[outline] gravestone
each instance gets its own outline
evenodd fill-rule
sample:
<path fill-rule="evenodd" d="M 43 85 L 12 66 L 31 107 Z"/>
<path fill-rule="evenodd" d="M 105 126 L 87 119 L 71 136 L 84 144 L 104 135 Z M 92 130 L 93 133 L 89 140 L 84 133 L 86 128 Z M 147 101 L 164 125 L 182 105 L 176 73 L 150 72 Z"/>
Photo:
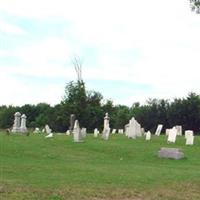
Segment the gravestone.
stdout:
<path fill-rule="evenodd" d="M 123 134 L 123 129 L 118 129 L 118 133 L 120 134 Z"/>
<path fill-rule="evenodd" d="M 52 131 L 47 123 L 45 126 L 45 130 L 47 134 L 50 134 Z"/>
<path fill-rule="evenodd" d="M 191 130 L 186 130 L 185 133 L 185 138 L 187 139 L 188 136 L 192 135 L 193 137 L 193 131 Z"/>
<path fill-rule="evenodd" d="M 161 158 L 168 158 L 177 160 L 180 159 L 184 158 L 184 154 L 180 149 L 176 148 L 168 148 L 162 147 L 158 153 L 158 156 Z"/>
<path fill-rule="evenodd" d="M 112 134 L 116 134 L 116 129 L 113 129 L 112 132 Z"/>
<path fill-rule="evenodd" d="M 70 124 L 69 131 L 72 133 L 73 130 L 76 117 L 75 114 L 71 114 L 70 117 Z"/>
<path fill-rule="evenodd" d="M 84 138 L 86 137 L 87 133 L 87 129 L 86 128 L 82 128 L 81 131 L 81 137 Z"/>
<path fill-rule="evenodd" d="M 160 123 L 157 127 L 155 134 L 156 136 L 160 136 L 161 130 L 162 132 L 163 125 L 161 124 Z"/>
<path fill-rule="evenodd" d="M 186 145 L 193 145 L 194 141 L 194 136 L 191 134 L 189 134 L 186 138 Z"/>
<path fill-rule="evenodd" d="M 40 133 L 40 130 L 37 126 L 33 132 L 33 133 L 37 133 L 35 134 Z"/>
<path fill-rule="evenodd" d="M 146 134 L 146 139 L 148 142 L 151 138 L 151 132 L 149 130 Z"/>
<path fill-rule="evenodd" d="M 27 118 L 25 114 L 24 113 L 21 117 L 21 121 L 20 132 L 22 133 L 26 133 L 27 131 L 26 122 L 26 118 Z"/>
<path fill-rule="evenodd" d="M 110 119 L 107 112 L 104 118 L 104 128 L 102 133 L 102 137 L 104 140 L 108 140 L 109 138 L 110 132 L 109 121 Z"/>
<path fill-rule="evenodd" d="M 178 125 L 175 126 L 175 127 L 177 130 L 177 136 L 182 136 L 182 126 Z"/>
<path fill-rule="evenodd" d="M 80 129 L 78 120 L 75 120 L 73 132 L 73 136 L 74 142 L 79 143 L 79 142 L 83 142 L 81 133 L 81 129 Z"/>
<path fill-rule="evenodd" d="M 14 115 L 15 120 L 14 118 L 14 124 L 11 132 L 14 133 L 20 132 L 21 120 L 21 113 L 20 112 L 16 112 Z"/>
<path fill-rule="evenodd" d="M 69 130 L 67 130 L 66 133 L 66 135 L 70 136 L 69 135 L 71 134 Z"/>
<path fill-rule="evenodd" d="M 177 134 L 177 130 L 175 127 L 169 130 L 167 142 L 170 143 L 175 143 Z"/>
<path fill-rule="evenodd" d="M 169 134 L 170 129 L 166 129 L 165 131 L 165 135 L 168 136 Z"/>
<path fill-rule="evenodd" d="M 95 128 L 94 131 L 94 137 L 98 137 L 99 132 L 97 128 Z"/>

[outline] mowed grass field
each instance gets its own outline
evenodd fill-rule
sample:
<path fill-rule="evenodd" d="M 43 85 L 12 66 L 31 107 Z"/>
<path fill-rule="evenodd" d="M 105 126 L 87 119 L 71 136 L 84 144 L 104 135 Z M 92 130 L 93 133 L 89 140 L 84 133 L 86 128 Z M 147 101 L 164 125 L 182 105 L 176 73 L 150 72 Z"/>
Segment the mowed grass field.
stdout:
<path fill-rule="evenodd" d="M 95 138 L 89 134 L 83 143 L 74 143 L 72 136 L 57 135 L 53 138 L 44 139 L 44 135 L 36 135 L 32 134 L 29 136 L 15 134 L 8 136 L 4 133 L 0 131 L 0 199 L 3 200 L 44 200 L 69 200 L 133 200 L 189 200 L 200 200 L 200 137 L 195 136 L 195 142 L 194 146 L 185 146 L 185 138 L 178 136 L 176 144 L 166 144 L 167 137 L 163 135 L 159 137 L 153 136 L 151 141 L 145 141 L 144 136 L 135 140 L 129 139 L 123 135 L 112 135 L 108 141 L 104 141 L 100 138 Z M 158 158 L 157 153 L 161 147 L 177 147 L 182 149 L 185 154 L 186 158 L 179 160 L 164 159 Z"/>

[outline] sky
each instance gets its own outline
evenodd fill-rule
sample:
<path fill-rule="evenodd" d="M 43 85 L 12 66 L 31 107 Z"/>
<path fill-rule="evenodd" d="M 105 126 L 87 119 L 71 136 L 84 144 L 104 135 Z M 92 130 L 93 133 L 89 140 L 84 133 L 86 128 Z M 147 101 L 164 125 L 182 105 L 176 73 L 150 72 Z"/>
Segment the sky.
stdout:
<path fill-rule="evenodd" d="M 94 90 L 99 92 L 107 99 L 112 99 L 115 104 L 122 104 L 130 106 L 135 102 L 145 103 L 150 98 L 162 98 L 171 100 L 188 96 L 189 91 L 199 94 L 200 88 L 200 15 L 190 11 L 189 0 L 145 0 L 141 1 L 131 0 L 59 0 L 0 0 L 0 105 L 14 105 L 35 104 L 45 102 L 54 105 L 60 102 L 64 94 L 64 89 L 67 83 L 78 80 L 72 61 L 75 56 L 80 57 L 82 64 L 82 76 L 88 90 Z"/>

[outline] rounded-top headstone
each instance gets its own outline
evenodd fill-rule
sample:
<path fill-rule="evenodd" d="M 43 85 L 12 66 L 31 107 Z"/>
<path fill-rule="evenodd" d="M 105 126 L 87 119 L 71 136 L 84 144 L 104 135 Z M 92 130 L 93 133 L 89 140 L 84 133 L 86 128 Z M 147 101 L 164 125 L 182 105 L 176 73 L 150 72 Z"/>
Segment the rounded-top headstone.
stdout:
<path fill-rule="evenodd" d="M 14 115 L 17 117 L 20 117 L 21 115 L 21 113 L 20 112 L 16 112 Z"/>
<path fill-rule="evenodd" d="M 20 117 L 23 118 L 27 118 L 25 114 L 24 114 Z"/>

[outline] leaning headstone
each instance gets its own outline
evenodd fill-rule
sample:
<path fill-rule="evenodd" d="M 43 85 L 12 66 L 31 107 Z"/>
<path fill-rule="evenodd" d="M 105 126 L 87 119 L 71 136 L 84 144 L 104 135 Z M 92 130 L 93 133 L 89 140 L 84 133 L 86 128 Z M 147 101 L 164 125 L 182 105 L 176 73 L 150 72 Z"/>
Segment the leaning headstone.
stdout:
<path fill-rule="evenodd" d="M 80 143 L 78 142 L 83 142 L 81 133 L 81 129 L 80 129 L 78 120 L 75 120 L 73 132 L 73 136 L 74 142 Z"/>
<path fill-rule="evenodd" d="M 15 133 L 20 132 L 21 120 L 21 113 L 20 112 L 16 112 L 14 115 L 15 119 L 14 120 L 14 124 L 11 132 Z"/>
<path fill-rule="evenodd" d="M 171 128 L 173 129 L 170 129 L 168 136 L 167 142 L 170 143 L 175 143 L 177 134 L 177 129 L 175 128 Z"/>
<path fill-rule="evenodd" d="M 44 137 L 47 138 L 52 138 L 53 137 L 53 133 L 51 131 L 49 134 Z"/>
<path fill-rule="evenodd" d="M 157 127 L 155 134 L 156 136 L 160 136 L 161 130 L 162 132 L 163 125 L 161 124 L 160 123 Z"/>
<path fill-rule="evenodd" d="M 182 136 L 182 126 L 178 125 L 175 126 L 175 127 L 177 130 L 177 136 Z"/>
<path fill-rule="evenodd" d="M 86 128 L 82 128 L 81 131 L 81 137 L 84 138 L 86 137 L 87 133 L 87 129 Z"/>
<path fill-rule="evenodd" d="M 186 139 L 186 145 L 193 145 L 194 143 L 194 136 L 191 134 L 187 136 Z"/>
<path fill-rule="evenodd" d="M 104 128 L 102 133 L 102 137 L 104 140 L 108 140 L 109 138 L 110 132 L 109 121 L 110 119 L 107 112 L 104 118 Z"/>
<path fill-rule="evenodd" d="M 176 148 L 168 148 L 162 147 L 158 153 L 158 156 L 161 158 L 168 158 L 177 160 L 180 159 L 184 158 L 184 154 L 180 149 Z"/>
<path fill-rule="evenodd" d="M 185 138 L 187 139 L 188 136 L 192 135 L 193 137 L 193 131 L 191 130 L 186 130 L 185 133 Z"/>
<path fill-rule="evenodd" d="M 94 137 L 98 137 L 99 132 L 97 128 L 95 128 L 94 131 Z"/>
<path fill-rule="evenodd" d="M 20 132 L 25 133 L 27 132 L 26 122 L 26 118 L 27 118 L 25 114 L 24 113 L 21 117 L 21 121 Z"/>
<path fill-rule="evenodd" d="M 151 138 L 151 132 L 149 130 L 146 134 L 146 139 L 148 142 Z"/>

